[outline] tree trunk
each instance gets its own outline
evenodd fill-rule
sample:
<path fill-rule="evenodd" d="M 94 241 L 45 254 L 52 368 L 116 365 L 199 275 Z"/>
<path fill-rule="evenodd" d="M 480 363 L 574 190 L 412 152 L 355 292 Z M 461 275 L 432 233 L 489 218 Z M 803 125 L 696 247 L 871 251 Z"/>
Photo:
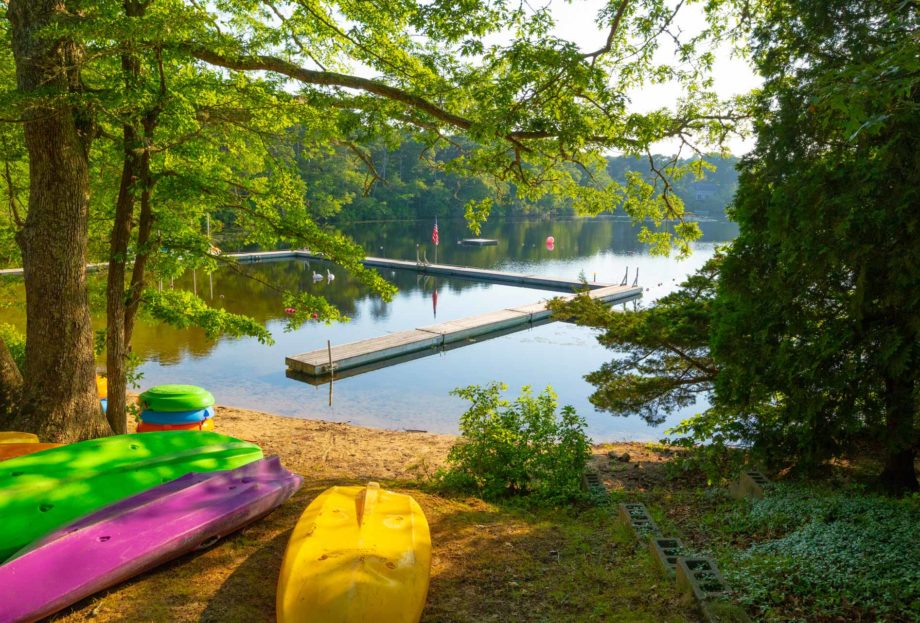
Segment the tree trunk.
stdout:
<path fill-rule="evenodd" d="M 107 292 L 107 352 L 108 396 L 107 418 L 116 435 L 127 432 L 127 381 L 126 377 L 131 338 L 143 285 L 152 217 L 149 203 L 151 190 L 150 161 L 149 151 L 139 151 L 151 142 L 159 111 L 159 103 L 143 115 L 144 136 L 142 140 L 131 121 L 123 125 L 123 168 L 111 240 Z M 126 291 L 125 284 L 128 247 L 130 243 L 137 193 L 140 189 L 142 206 L 137 248 L 130 288 Z M 138 56 L 128 50 L 121 57 L 123 75 L 126 89 L 129 93 L 137 90 L 141 66 Z M 145 15 L 146 4 L 125 0 L 125 14 L 128 19 Z M 161 91 L 166 89 L 161 74 Z"/>
<path fill-rule="evenodd" d="M 885 466 L 880 476 L 880 480 L 884 488 L 894 493 L 920 490 L 915 469 L 916 447 L 916 432 L 914 422 L 916 411 L 913 382 L 888 377 L 885 382 L 886 424 L 885 447 L 886 452 Z"/>
<path fill-rule="evenodd" d="M 90 320 L 86 282 L 88 191 L 88 152 L 94 124 L 86 112 L 67 102 L 80 89 L 79 68 L 83 50 L 73 40 L 48 38 L 45 29 L 70 17 L 62 0 L 10 0 L 7 13 L 12 27 L 12 45 L 16 66 L 18 90 L 27 97 L 40 90 L 46 99 L 36 101 L 24 114 L 24 136 L 29 158 L 30 187 L 28 216 L 16 239 L 22 251 L 27 315 L 26 346 L 26 373 L 20 410 L 8 423 L 13 427 L 38 434 L 43 441 L 71 442 L 111 432 L 101 412 L 94 381 L 93 332 Z"/>
<path fill-rule="evenodd" d="M 21 373 L 3 339 L 0 337 L 0 427 L 3 427 L 3 422 L 7 421 L 17 408 L 23 382 Z"/>
<path fill-rule="evenodd" d="M 134 202 L 134 185 L 138 178 L 138 159 L 134 150 L 138 147 L 137 134 L 131 125 L 126 124 L 123 129 L 124 150 L 123 167 L 110 245 L 107 290 L 107 322 L 106 345 L 108 385 L 107 419 L 115 434 L 127 433 L 126 408 L 126 373 L 128 346 L 125 336 L 125 279 L 128 247 L 131 236 Z"/>

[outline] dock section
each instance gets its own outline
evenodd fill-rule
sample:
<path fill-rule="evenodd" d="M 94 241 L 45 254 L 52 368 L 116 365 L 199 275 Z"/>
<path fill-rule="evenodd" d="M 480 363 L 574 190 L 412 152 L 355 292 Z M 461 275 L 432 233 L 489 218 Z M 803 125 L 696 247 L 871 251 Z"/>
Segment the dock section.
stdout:
<path fill-rule="evenodd" d="M 478 337 L 496 333 L 505 333 L 526 328 L 536 322 L 548 320 L 551 312 L 547 309 L 545 300 L 534 304 L 505 309 L 374 338 L 331 347 L 331 357 L 328 349 L 321 349 L 302 354 L 289 356 L 285 360 L 289 371 L 311 377 L 325 376 L 333 372 L 366 366 L 391 359 L 403 359 L 408 355 L 428 350 L 431 355 L 439 349 Z M 590 291 L 589 296 L 610 303 L 631 300 L 641 296 L 642 288 L 625 286 L 608 286 Z M 575 295 L 569 295 L 561 298 L 570 298 Z"/>
<path fill-rule="evenodd" d="M 584 283 L 576 279 L 568 279 L 530 274 L 508 272 L 443 264 L 429 264 L 412 261 L 372 257 L 366 257 L 361 263 L 368 267 L 375 267 L 408 270 L 434 275 L 442 275 L 483 282 L 501 283 L 510 285 L 569 293 L 586 286 L 591 290 L 607 288 L 614 284 L 603 282 L 594 282 Z M 301 259 L 328 261 L 324 256 L 311 253 L 305 250 L 284 250 L 280 251 L 225 253 L 221 257 L 232 259 L 242 264 Z M 23 274 L 23 268 L 0 269 L 0 276 L 19 276 Z M 87 264 L 87 271 L 106 270 L 108 263 Z"/>

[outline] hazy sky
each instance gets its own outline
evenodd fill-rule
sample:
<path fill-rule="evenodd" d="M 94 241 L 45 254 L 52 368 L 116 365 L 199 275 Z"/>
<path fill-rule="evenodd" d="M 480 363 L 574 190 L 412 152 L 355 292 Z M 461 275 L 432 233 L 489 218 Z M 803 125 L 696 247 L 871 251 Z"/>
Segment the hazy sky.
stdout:
<path fill-rule="evenodd" d="M 552 0 L 550 6 L 557 22 L 556 35 L 576 43 L 586 51 L 601 48 L 606 40 L 607 32 L 599 29 L 595 23 L 595 17 L 600 9 L 608 3 L 601 0 L 575 0 L 570 3 L 563 0 Z M 728 97 L 745 93 L 758 86 L 762 82 L 745 60 L 732 57 L 730 48 L 724 47 L 717 50 L 714 77 L 715 88 L 720 97 Z M 679 96 L 678 89 L 673 85 L 651 85 L 630 94 L 634 110 L 641 112 L 674 105 Z M 686 33 L 699 32 L 705 21 L 699 5 L 683 6 L 674 24 Z M 739 155 L 748 152 L 753 146 L 753 140 L 734 137 L 727 142 L 733 154 Z M 656 61 L 664 63 L 672 62 L 673 47 L 669 44 L 662 46 L 656 56 Z M 655 149 L 662 153 L 673 153 L 678 145 L 662 143 Z"/>

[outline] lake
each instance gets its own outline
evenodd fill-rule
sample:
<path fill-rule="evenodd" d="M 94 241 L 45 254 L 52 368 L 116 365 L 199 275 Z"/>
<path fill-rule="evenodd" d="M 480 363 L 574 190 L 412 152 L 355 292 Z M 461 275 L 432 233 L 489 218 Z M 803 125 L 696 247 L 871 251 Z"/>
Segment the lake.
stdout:
<path fill-rule="evenodd" d="M 134 349 L 142 359 L 142 388 L 163 383 L 190 383 L 208 388 L 220 403 L 290 416 L 349 422 L 366 426 L 454 433 L 467 403 L 448 394 L 455 387 L 499 381 L 507 383 L 512 399 L 524 384 L 538 392 L 550 384 L 558 394 L 560 404 L 570 404 L 588 421 L 588 432 L 595 441 L 660 439 L 663 430 L 696 411 L 693 407 L 671 417 L 661 426 L 651 428 L 639 417 L 617 417 L 596 411 L 587 399 L 593 389 L 582 377 L 615 355 L 596 343 L 595 331 L 559 321 L 335 381 L 331 407 L 328 385 L 315 386 L 287 377 L 283 357 L 324 347 L 328 339 L 334 345 L 546 299 L 556 294 L 534 289 L 420 275 L 412 271 L 381 271 L 400 291 L 389 304 L 370 294 L 341 269 L 317 261 L 291 260 L 241 265 L 241 273 L 222 269 L 210 276 L 199 273 L 176 281 L 172 286 L 195 290 L 213 305 L 253 316 L 271 330 L 276 343 L 267 347 L 250 338 L 208 340 L 200 329 L 179 330 L 146 322 L 139 323 L 134 340 Z M 701 223 L 704 237 L 695 243 L 692 256 L 684 261 L 652 256 L 636 241 L 636 229 L 626 220 L 601 218 L 560 221 L 526 221 L 486 223 L 480 236 L 499 240 L 496 246 L 474 247 L 456 244 L 459 239 L 472 236 L 462 221 L 439 222 L 440 244 L 436 251 L 431 241 L 432 221 L 354 224 L 343 228 L 373 256 L 415 260 L 417 250 L 437 262 L 553 276 L 619 283 L 628 267 L 630 284 L 637 269 L 644 296 L 639 305 L 647 305 L 667 293 L 711 256 L 716 246 L 735 237 L 736 227 L 729 223 Z M 288 333 L 280 294 L 266 283 L 323 294 L 352 319 L 345 324 L 310 323 Z M 313 273 L 326 274 L 327 268 L 336 276 L 332 280 L 314 281 Z M 548 235 L 556 239 L 552 251 L 544 244 Z M 13 317 L 14 324 L 22 325 L 22 317 Z"/>

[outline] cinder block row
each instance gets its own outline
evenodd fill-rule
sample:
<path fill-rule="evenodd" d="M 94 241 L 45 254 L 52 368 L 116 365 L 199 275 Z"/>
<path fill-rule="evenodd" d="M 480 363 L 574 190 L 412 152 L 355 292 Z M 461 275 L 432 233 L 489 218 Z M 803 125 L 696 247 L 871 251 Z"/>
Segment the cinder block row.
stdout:
<path fill-rule="evenodd" d="M 653 559 L 664 575 L 674 579 L 686 605 L 699 607 L 707 623 L 751 623 L 743 608 L 731 602 L 729 589 L 714 561 L 710 558 L 687 556 L 680 538 L 663 537 L 643 504 L 637 503 L 620 503 L 619 508 L 619 517 L 638 539 L 646 539 Z"/>

